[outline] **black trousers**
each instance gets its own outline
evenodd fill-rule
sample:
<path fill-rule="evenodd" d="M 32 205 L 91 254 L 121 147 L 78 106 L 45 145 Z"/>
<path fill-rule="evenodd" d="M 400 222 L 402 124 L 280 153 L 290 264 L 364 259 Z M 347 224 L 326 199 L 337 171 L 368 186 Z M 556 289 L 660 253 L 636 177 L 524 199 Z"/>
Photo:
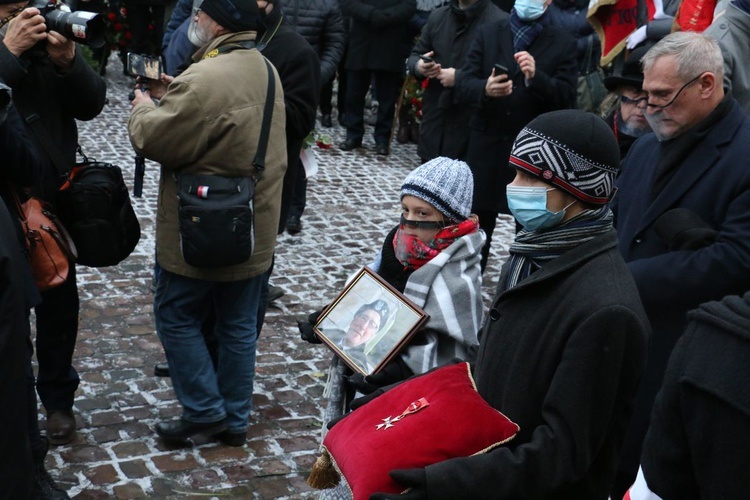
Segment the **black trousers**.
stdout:
<path fill-rule="evenodd" d="M 338 77 L 337 107 L 339 123 L 342 123 L 345 112 L 345 107 L 347 83 L 347 71 L 345 68 L 345 63 L 347 56 L 347 45 L 345 44 L 344 50 L 338 68 L 337 74 L 329 82 L 325 82 L 321 88 L 319 103 L 320 110 L 322 114 L 331 114 L 332 110 L 333 84 Z"/>
<path fill-rule="evenodd" d="M 306 193 L 308 181 L 307 182 L 306 173 L 302 162 L 299 158 L 296 164 L 289 167 L 290 168 L 296 168 L 297 172 L 289 215 L 290 216 L 302 217 L 306 204 Z"/>
<path fill-rule="evenodd" d="M 67 410 L 73 407 L 74 394 L 80 382 L 79 376 L 72 365 L 72 359 L 75 348 L 78 328 L 79 304 L 75 266 L 71 265 L 68 281 L 59 286 L 42 292 L 42 303 L 36 306 L 36 345 L 38 365 L 37 391 L 46 411 Z"/>
<path fill-rule="evenodd" d="M 403 74 L 396 72 L 361 70 L 348 70 L 345 123 L 347 127 L 347 139 L 361 142 L 364 135 L 364 112 L 366 95 L 372 81 L 377 85 L 377 99 L 379 104 L 374 134 L 375 144 L 387 144 L 389 140 L 395 111 L 395 107 L 403 80 Z"/>

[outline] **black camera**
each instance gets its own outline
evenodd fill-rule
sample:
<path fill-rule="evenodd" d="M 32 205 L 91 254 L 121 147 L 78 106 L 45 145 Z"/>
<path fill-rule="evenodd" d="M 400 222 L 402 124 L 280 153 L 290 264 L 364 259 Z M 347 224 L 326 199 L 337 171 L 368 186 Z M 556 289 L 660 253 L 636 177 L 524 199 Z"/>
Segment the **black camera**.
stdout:
<path fill-rule="evenodd" d="M 94 12 L 80 11 L 73 12 L 68 5 L 60 1 L 42 0 L 32 0 L 27 6 L 39 9 L 44 19 L 48 30 L 55 31 L 67 38 L 76 42 L 95 48 L 101 48 L 105 42 L 106 24 L 102 15 Z"/>

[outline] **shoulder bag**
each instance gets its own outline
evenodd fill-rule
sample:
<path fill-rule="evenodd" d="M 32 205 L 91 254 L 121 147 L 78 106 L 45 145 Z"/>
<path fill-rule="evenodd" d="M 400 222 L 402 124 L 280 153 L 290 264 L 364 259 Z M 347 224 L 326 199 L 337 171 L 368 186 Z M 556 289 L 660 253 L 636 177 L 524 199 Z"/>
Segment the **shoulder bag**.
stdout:
<path fill-rule="evenodd" d="M 265 165 L 265 158 L 275 96 L 275 80 L 271 65 L 265 60 L 268 76 L 268 87 L 259 141 L 253 163 L 258 175 L 249 177 L 230 177 L 200 174 L 180 174 L 175 176 L 178 198 L 180 243 L 183 258 L 188 265 L 201 268 L 216 268 L 239 264 L 251 259 L 254 247 L 254 210 L 253 201 L 256 184 L 261 180 Z"/>
<path fill-rule="evenodd" d="M 26 246 L 29 262 L 36 285 L 41 292 L 62 284 L 67 280 L 70 267 L 76 259 L 76 247 L 70 236 L 54 215 L 47 204 L 38 198 L 32 197 L 22 204 L 16 196 L 18 213 L 26 241 Z"/>

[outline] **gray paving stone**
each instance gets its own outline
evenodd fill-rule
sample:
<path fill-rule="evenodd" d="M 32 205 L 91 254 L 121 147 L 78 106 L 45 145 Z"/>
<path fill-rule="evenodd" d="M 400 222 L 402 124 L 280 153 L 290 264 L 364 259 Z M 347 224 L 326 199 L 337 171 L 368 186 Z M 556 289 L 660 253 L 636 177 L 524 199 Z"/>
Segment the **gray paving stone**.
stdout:
<path fill-rule="evenodd" d="M 74 362 L 83 379 L 75 399 L 79 425 L 78 437 L 69 445 L 52 448 L 47 463 L 51 473 L 74 498 L 205 498 L 213 495 L 223 498 L 314 498 L 314 494 L 304 482 L 318 450 L 326 366 L 331 355 L 325 348 L 300 342 L 295 321 L 330 301 L 341 289 L 347 277 L 374 259 L 386 233 L 397 222 L 399 211 L 398 194 L 402 180 L 419 162 L 414 145 L 394 144 L 390 157 L 375 156 L 370 126 L 362 149 L 347 153 L 336 149 L 313 149 L 321 170 L 310 181 L 302 232 L 294 236 L 286 234 L 279 236 L 273 282 L 287 293 L 270 308 L 258 347 L 256 387 L 248 444 L 238 449 L 225 447 L 203 437 L 183 448 L 158 441 L 151 429 L 159 419 L 178 417 L 180 410 L 168 379 L 153 378 L 153 364 L 165 359 L 152 322 L 152 270 L 154 250 L 154 223 L 159 168 L 148 161 L 142 199 L 132 199 L 142 227 L 142 238 L 133 254 L 119 266 L 97 269 L 78 266 L 81 306 L 80 331 Z M 112 58 L 107 76 L 109 104 L 97 119 L 79 124 L 81 143 L 88 156 L 122 166 L 127 184 L 132 188 L 134 155 L 125 130 L 131 106 L 126 98 L 133 81 L 122 75 L 119 61 Z M 501 216 L 484 285 L 484 296 L 489 299 L 514 230 L 510 218 Z M 320 129 L 332 135 L 336 143 L 344 138 L 343 128 Z"/>

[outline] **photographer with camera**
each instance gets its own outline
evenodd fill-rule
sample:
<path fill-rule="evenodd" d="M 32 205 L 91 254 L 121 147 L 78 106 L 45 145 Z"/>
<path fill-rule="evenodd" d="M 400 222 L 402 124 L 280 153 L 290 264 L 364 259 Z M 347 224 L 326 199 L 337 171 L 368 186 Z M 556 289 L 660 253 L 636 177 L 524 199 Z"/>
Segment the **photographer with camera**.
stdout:
<path fill-rule="evenodd" d="M 104 82 L 86 62 L 75 41 L 50 28 L 46 19 L 51 18 L 55 26 L 63 25 L 67 21 L 59 19 L 66 14 L 56 8 L 45 10 L 45 16 L 37 7 L 28 7 L 28 2 L 11 2 L 0 0 L 0 78 L 12 88 L 14 103 L 24 119 L 38 149 L 42 165 L 41 174 L 31 189 L 34 195 L 55 206 L 58 190 L 62 182 L 60 171 L 68 170 L 75 165 L 78 134 L 75 120 L 91 120 L 101 112 L 105 101 L 106 86 Z M 42 292 L 42 302 L 36 306 L 36 344 L 39 369 L 36 389 L 47 412 L 47 436 L 53 445 L 69 443 L 75 435 L 76 424 L 72 409 L 79 378 L 72 364 L 78 327 L 79 305 L 75 268 L 71 265 L 68 279 L 61 285 Z M 84 42 L 93 43 L 87 39 L 80 39 Z"/>

